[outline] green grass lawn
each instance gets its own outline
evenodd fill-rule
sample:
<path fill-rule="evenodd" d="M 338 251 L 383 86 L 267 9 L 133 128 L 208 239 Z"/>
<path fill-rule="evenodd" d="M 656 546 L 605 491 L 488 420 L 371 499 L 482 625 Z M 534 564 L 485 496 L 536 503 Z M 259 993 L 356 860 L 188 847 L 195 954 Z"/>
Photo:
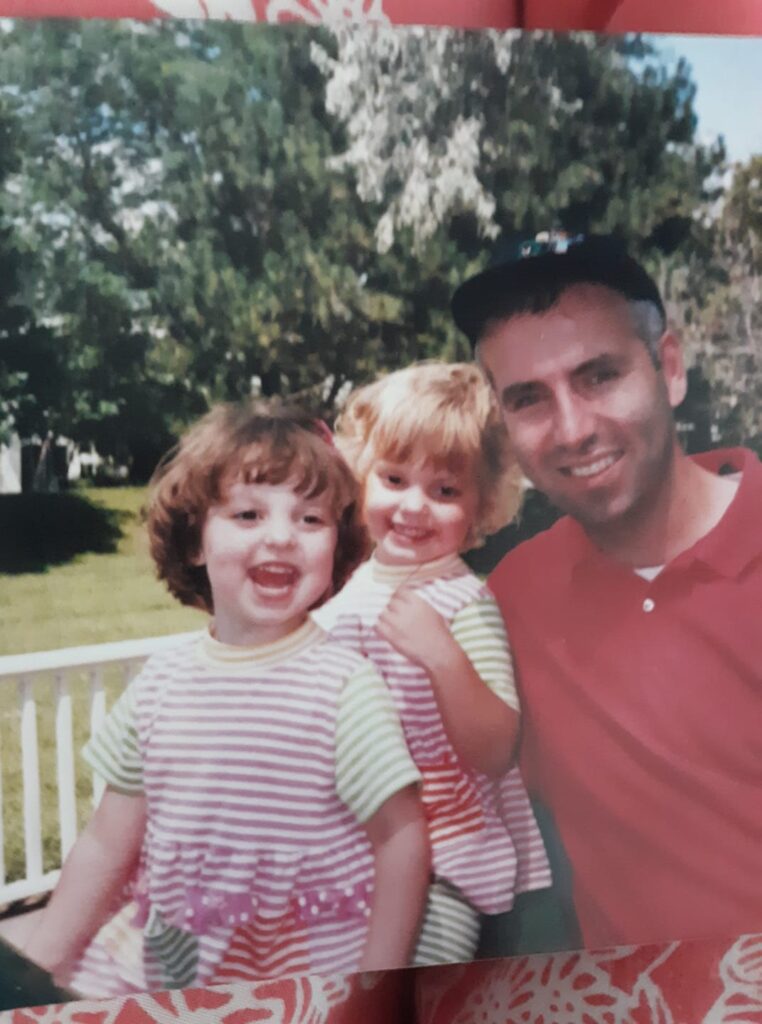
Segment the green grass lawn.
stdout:
<path fill-rule="evenodd" d="M 91 553 L 80 555 L 67 564 L 52 566 L 43 572 L 0 576 L 0 655 L 91 644 L 170 633 L 198 627 L 204 619 L 198 613 L 180 606 L 155 578 L 140 513 L 146 492 L 140 488 L 91 489 L 82 493 L 97 506 L 119 513 L 122 536 L 114 553 Z"/>
<path fill-rule="evenodd" d="M 61 564 L 48 564 L 42 571 L 0 574 L 0 655 L 38 651 L 166 634 L 199 628 L 205 623 L 202 614 L 180 606 L 155 578 L 139 513 L 146 493 L 138 487 L 84 490 L 78 495 L 113 517 L 121 532 L 113 551 L 82 553 Z M 0 686 L 0 735 L 5 863 L 8 880 L 23 876 L 22 794 L 19 743 L 19 704 L 15 682 Z M 38 703 L 38 730 L 42 791 L 45 870 L 59 865 L 57 797 L 55 787 L 54 701 L 52 681 L 43 677 L 34 684 Z M 88 720 L 86 679 L 76 679 L 73 686 L 75 750 L 87 736 Z M 80 762 L 77 767 L 79 821 L 85 821 L 91 809 L 91 780 Z M 110 700 L 124 682 L 113 671 L 106 676 Z M 54 501 L 39 526 L 55 532 Z M 19 532 L 25 545 L 35 545 L 34 525 Z"/>

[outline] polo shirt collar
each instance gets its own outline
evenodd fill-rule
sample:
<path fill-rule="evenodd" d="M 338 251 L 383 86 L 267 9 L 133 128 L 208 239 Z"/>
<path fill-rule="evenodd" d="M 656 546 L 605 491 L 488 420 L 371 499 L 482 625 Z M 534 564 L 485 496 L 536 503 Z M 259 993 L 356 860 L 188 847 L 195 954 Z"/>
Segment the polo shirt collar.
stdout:
<path fill-rule="evenodd" d="M 691 563 L 701 562 L 716 574 L 732 578 L 738 575 L 750 561 L 762 552 L 762 531 L 759 520 L 762 503 L 762 465 L 753 450 L 738 448 L 718 449 L 690 456 L 699 466 L 713 472 L 729 467 L 732 472 L 741 473 L 738 489 L 730 505 L 716 526 L 690 548 L 678 555 L 664 569 L 687 568 Z M 629 574 L 633 570 L 628 566 L 614 561 L 599 550 L 576 521 L 570 520 L 567 548 L 574 573 L 583 567 L 618 568 Z"/>
<path fill-rule="evenodd" d="M 754 452 L 743 448 L 732 448 L 706 452 L 694 457 L 695 461 L 704 468 L 717 473 L 726 466 L 741 474 L 737 492 L 719 523 L 690 549 L 674 560 L 699 560 L 719 574 L 729 577 L 736 577 L 754 557 L 762 553 L 762 526 L 760 522 L 760 511 L 762 507 L 762 464 Z"/>

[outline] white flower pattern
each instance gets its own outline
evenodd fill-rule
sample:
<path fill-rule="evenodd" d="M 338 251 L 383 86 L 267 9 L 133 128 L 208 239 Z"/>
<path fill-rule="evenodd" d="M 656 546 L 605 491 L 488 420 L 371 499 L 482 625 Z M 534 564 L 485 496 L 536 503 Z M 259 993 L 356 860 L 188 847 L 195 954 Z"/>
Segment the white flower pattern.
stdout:
<path fill-rule="evenodd" d="M 762 935 L 743 937 L 729 947 L 725 941 L 675 942 L 662 946 L 633 946 L 595 952 L 587 951 L 489 961 L 469 965 L 429 968 L 422 972 L 416 990 L 418 1024 L 762 1024 Z"/>
<path fill-rule="evenodd" d="M 386 23 L 388 20 L 384 14 L 382 0 L 269 0 L 266 17 L 269 22 L 276 22 L 287 19 L 297 19 L 312 24 L 329 24 L 347 20 L 352 21 L 366 21 Z"/>
<path fill-rule="evenodd" d="M 733 943 L 707 941 L 536 956 L 425 968 L 414 975 L 418 1024 L 762 1024 L 762 934 L 742 938 Z M 0 1013 L 0 1024 L 255 1024 L 378 1024 L 398 1019 L 411 977 L 406 971 L 339 977 L 295 977 L 177 992 L 163 992 L 117 1000 L 87 1001 Z"/>
<path fill-rule="evenodd" d="M 704 1024 L 762 1024 L 762 935 L 741 937 L 730 947 L 721 960 L 719 967 L 720 978 L 723 984 L 723 992 L 706 1017 Z"/>
<path fill-rule="evenodd" d="M 312 25 L 329 24 L 345 21 L 368 21 L 376 23 L 389 23 L 383 8 L 383 0 L 268 0 L 263 4 L 255 5 L 254 0 L 154 0 L 155 8 L 175 18 L 185 18 L 255 22 L 259 20 L 274 22 L 293 20 L 305 22 Z M 264 19 L 260 15 L 264 7 Z M 258 17 L 257 6 L 261 12 Z"/>

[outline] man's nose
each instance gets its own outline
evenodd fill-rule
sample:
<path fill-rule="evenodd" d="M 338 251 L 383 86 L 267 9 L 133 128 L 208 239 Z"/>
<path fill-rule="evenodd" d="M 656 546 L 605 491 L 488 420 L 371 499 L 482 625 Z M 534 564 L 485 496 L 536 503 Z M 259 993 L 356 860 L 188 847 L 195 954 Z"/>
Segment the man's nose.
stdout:
<path fill-rule="evenodd" d="M 569 449 L 579 449 L 595 435 L 595 419 L 594 412 L 583 398 L 571 392 L 563 392 L 556 396 L 553 427 L 554 433 L 554 440 L 557 446 Z"/>

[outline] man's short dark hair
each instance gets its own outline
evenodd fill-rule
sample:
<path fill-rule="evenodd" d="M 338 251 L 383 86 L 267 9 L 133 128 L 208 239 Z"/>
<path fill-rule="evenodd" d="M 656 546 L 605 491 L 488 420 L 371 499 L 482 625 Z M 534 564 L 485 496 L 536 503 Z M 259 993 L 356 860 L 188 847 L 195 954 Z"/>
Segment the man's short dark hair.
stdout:
<path fill-rule="evenodd" d="M 649 303 L 658 311 L 662 334 L 666 320 L 666 315 L 659 291 L 654 281 L 641 265 L 628 254 L 620 241 L 610 236 L 589 236 L 580 242 L 574 241 L 565 249 L 549 248 L 537 253 L 534 246 L 529 247 L 530 255 L 524 255 L 519 247 L 512 258 L 496 264 L 464 282 L 455 292 L 451 306 L 456 325 L 466 334 L 474 348 L 490 324 L 524 314 L 541 314 L 552 308 L 567 289 L 578 284 L 597 284 L 608 288 L 634 303 Z M 652 340 L 644 338 L 649 348 Z"/>

